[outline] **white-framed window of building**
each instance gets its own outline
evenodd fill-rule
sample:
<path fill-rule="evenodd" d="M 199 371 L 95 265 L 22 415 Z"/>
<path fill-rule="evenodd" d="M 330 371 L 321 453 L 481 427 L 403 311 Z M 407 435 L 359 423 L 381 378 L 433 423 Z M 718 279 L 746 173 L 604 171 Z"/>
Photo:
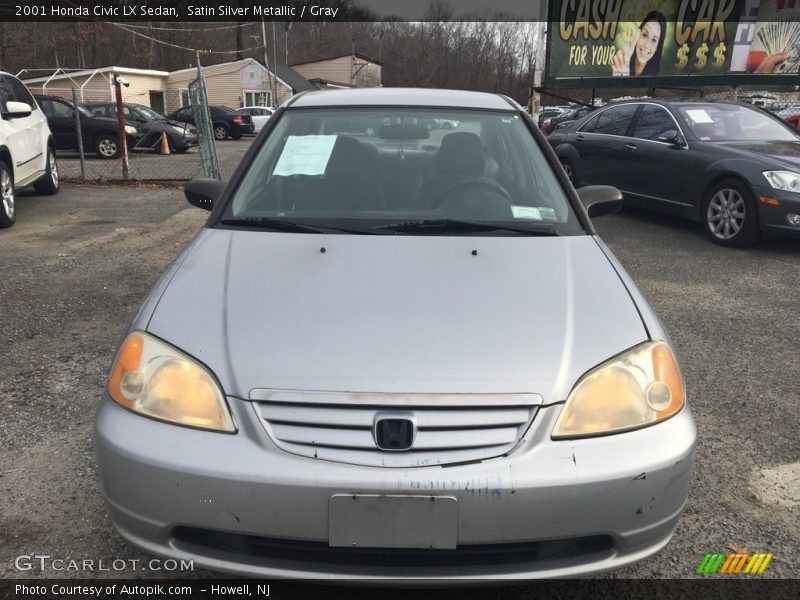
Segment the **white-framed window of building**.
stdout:
<path fill-rule="evenodd" d="M 271 92 L 260 90 L 243 90 L 243 95 L 242 106 L 271 106 Z"/>
<path fill-rule="evenodd" d="M 181 89 L 179 90 L 180 96 L 180 106 L 182 107 L 191 105 L 190 104 L 188 92 L 188 89 Z"/>

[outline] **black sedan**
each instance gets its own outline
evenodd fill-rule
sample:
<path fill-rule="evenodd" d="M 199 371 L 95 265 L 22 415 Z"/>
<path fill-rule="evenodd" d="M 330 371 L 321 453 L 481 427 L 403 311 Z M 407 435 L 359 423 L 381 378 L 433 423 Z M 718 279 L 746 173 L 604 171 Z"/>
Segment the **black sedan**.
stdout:
<path fill-rule="evenodd" d="M 581 106 L 572 109 L 564 114 L 552 117 L 548 122 L 547 125 L 542 127 L 543 132 L 550 133 L 584 117 L 594 110 L 594 107 Z"/>
<path fill-rule="evenodd" d="M 611 104 L 554 133 L 548 138 L 568 176 L 575 186 L 598 184 L 612 185 L 622 190 L 627 204 L 700 221 L 712 241 L 728 246 L 742 246 L 754 243 L 761 237 L 800 237 L 800 135 L 777 118 L 758 108 L 733 102 L 665 101 L 647 99 Z"/>
<path fill-rule="evenodd" d="M 145 105 L 127 103 L 123 105 L 123 112 L 126 120 L 135 124 L 142 131 L 143 137 L 136 148 L 142 148 L 160 150 L 162 134 L 166 134 L 171 153 L 183 153 L 192 147 L 197 146 L 198 140 L 195 128 L 187 124 L 169 120 Z M 82 105 L 93 115 L 100 117 L 117 118 L 116 102 L 93 102 Z"/>
<path fill-rule="evenodd" d="M 77 111 L 80 119 L 82 144 L 85 151 L 96 153 L 100 158 L 109 159 L 118 157 L 121 152 L 118 123 L 116 119 L 98 117 L 93 115 L 83 107 L 78 106 Z M 57 150 L 78 150 L 78 139 L 75 118 L 76 108 L 72 102 L 56 96 L 44 96 L 36 95 L 36 100 L 47 118 L 49 127 L 53 136 Z M 143 135 L 140 129 L 132 123 L 126 123 L 125 127 L 128 148 L 133 148 L 139 143 Z"/>
<path fill-rule="evenodd" d="M 239 139 L 245 134 L 253 134 L 255 129 L 250 115 L 244 115 L 224 106 L 209 106 L 212 122 L 213 135 L 216 140 L 223 140 L 228 138 Z M 194 110 L 192 106 L 185 106 L 166 117 L 171 120 L 195 125 Z"/>

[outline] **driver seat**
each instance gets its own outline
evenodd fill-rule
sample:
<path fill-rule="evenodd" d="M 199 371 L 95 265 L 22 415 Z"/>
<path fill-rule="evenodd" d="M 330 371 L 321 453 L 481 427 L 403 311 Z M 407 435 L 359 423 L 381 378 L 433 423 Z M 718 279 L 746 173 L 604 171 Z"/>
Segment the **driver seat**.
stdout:
<path fill-rule="evenodd" d="M 435 159 L 434 176 L 423 183 L 418 196 L 418 207 L 429 210 L 436 208 L 440 201 L 442 194 L 459 182 L 484 177 L 485 163 L 481 140 L 479 136 L 473 133 L 461 132 L 454 132 L 444 136 L 442 142 Z"/>

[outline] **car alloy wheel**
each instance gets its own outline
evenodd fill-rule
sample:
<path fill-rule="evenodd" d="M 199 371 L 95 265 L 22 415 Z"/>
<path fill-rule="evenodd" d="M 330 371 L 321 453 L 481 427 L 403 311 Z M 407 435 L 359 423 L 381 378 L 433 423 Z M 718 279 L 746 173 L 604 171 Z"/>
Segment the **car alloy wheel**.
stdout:
<path fill-rule="evenodd" d="M 707 208 L 706 217 L 707 224 L 712 235 L 722 240 L 728 240 L 737 235 L 744 225 L 748 213 L 744 199 L 736 189 L 724 188 L 716 192 L 712 197 Z"/>
<path fill-rule="evenodd" d="M 13 174 L 10 168 L 4 161 L 0 161 L 0 207 L 3 207 L 0 211 L 0 228 L 6 228 L 12 226 L 16 220 L 15 201 L 15 192 L 14 187 Z"/>
<path fill-rule="evenodd" d="M 103 136 L 97 143 L 97 151 L 100 156 L 108 159 L 116 157 L 118 153 L 118 144 L 115 138 L 108 136 Z"/>
<path fill-rule="evenodd" d="M 216 140 L 225 140 L 228 136 L 228 131 L 226 127 L 222 126 L 216 126 L 214 129 L 214 136 Z"/>
<path fill-rule="evenodd" d="M 757 242 L 760 234 L 759 230 L 757 208 L 754 197 L 748 186 L 739 180 L 729 179 L 719 183 L 707 193 L 702 209 L 701 214 L 707 234 L 713 242 L 729 246 L 745 246 Z"/>
<path fill-rule="evenodd" d="M 15 213 L 15 198 L 13 182 L 10 174 L 5 166 L 0 166 L 0 196 L 2 199 L 2 204 L 5 217 L 12 222 L 14 221 Z"/>
<path fill-rule="evenodd" d="M 575 176 L 575 171 L 572 165 L 568 160 L 565 159 L 561 161 L 561 165 L 567 177 L 574 187 L 578 186 Z"/>
<path fill-rule="evenodd" d="M 57 163 L 55 154 L 52 150 L 48 150 L 48 163 L 51 181 L 54 188 L 58 190 L 59 184 L 59 176 Z"/>
<path fill-rule="evenodd" d="M 59 189 L 59 176 L 57 162 L 55 152 L 53 148 L 48 145 L 47 152 L 47 157 L 44 175 L 34 183 L 34 188 L 37 194 L 44 195 L 54 195 L 58 193 Z"/>

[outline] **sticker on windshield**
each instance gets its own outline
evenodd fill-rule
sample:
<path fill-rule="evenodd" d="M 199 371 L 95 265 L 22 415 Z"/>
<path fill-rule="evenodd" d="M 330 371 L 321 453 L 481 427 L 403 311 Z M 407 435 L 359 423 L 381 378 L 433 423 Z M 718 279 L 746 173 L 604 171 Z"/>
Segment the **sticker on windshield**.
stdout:
<path fill-rule="evenodd" d="M 713 119 L 712 119 L 704 109 L 687 109 L 686 113 L 691 119 L 695 123 L 714 123 Z"/>
<path fill-rule="evenodd" d="M 514 218 L 523 219 L 542 220 L 542 217 L 540 209 L 536 207 L 522 206 L 512 206 L 512 214 Z"/>
<path fill-rule="evenodd" d="M 302 175 L 320 175 L 324 174 L 336 140 L 337 135 L 308 135 L 304 136 L 289 136 L 274 171 L 274 175 L 279 176 Z"/>

